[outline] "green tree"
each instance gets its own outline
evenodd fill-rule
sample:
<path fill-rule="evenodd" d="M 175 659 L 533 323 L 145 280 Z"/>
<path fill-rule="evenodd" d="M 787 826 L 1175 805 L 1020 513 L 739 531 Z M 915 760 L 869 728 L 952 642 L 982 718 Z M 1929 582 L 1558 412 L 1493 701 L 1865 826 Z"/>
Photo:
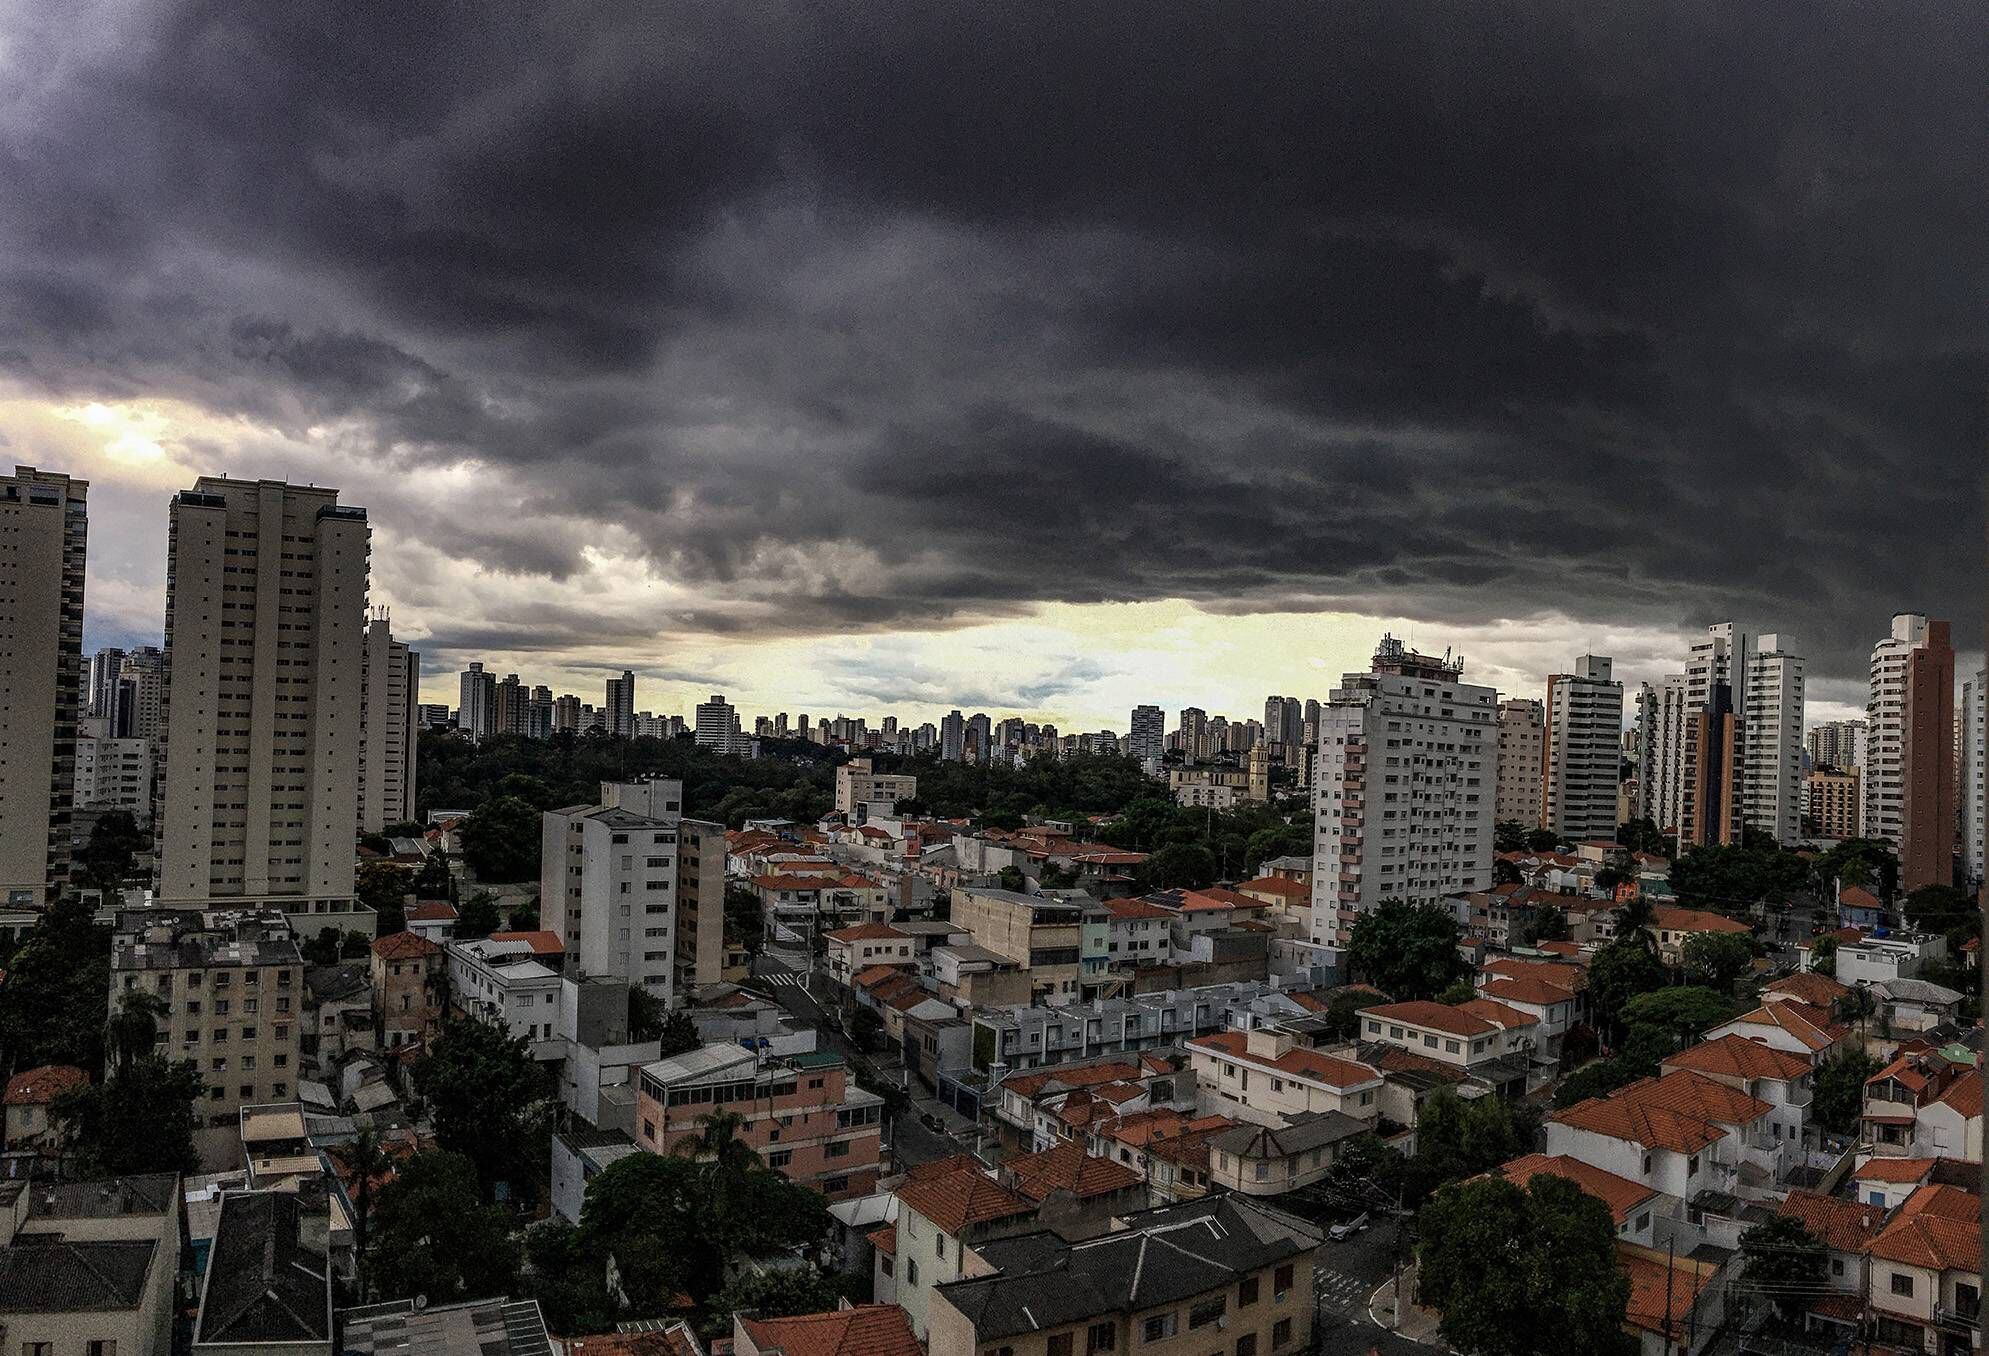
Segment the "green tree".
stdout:
<path fill-rule="evenodd" d="M 1643 941 L 1641 933 L 1619 938 L 1595 953 L 1588 970 L 1588 994 L 1592 1011 L 1599 1025 L 1609 1031 L 1617 1030 L 1621 1010 L 1633 997 L 1661 988 L 1665 981 L 1664 966 Z"/>
<path fill-rule="evenodd" d="M 478 890 L 459 906 L 457 919 L 453 929 L 453 937 L 462 940 L 486 938 L 499 929 L 500 919 L 496 896 L 487 891 Z"/>
<path fill-rule="evenodd" d="M 1836 886 L 1858 886 L 1868 889 L 1882 901 L 1891 901 L 1897 893 L 1900 875 L 1899 861 L 1890 844 L 1880 840 L 1860 838 L 1841 841 L 1822 852 L 1809 864 L 1813 887 L 1826 898 L 1834 899 Z"/>
<path fill-rule="evenodd" d="M 1559 848 L 1561 841 L 1560 835 L 1548 829 L 1535 829 L 1527 832 L 1525 839 L 1525 850 L 1535 853 L 1552 852 Z"/>
<path fill-rule="evenodd" d="M 372 1126 L 361 1126 L 351 1142 L 331 1151 L 352 1178 L 353 1233 L 357 1286 L 360 1302 L 365 1303 L 369 1285 L 369 1241 L 375 1183 L 392 1169 L 394 1161 L 381 1144 Z"/>
<path fill-rule="evenodd" d="M 1739 1241 L 1743 1259 L 1742 1280 L 1748 1290 L 1767 1296 L 1784 1325 L 1793 1329 L 1801 1324 L 1808 1297 L 1820 1293 L 1827 1283 L 1828 1253 L 1823 1243 L 1794 1215 L 1778 1215 L 1743 1232 Z"/>
<path fill-rule="evenodd" d="M 148 845 L 148 838 L 139 830 L 132 813 L 120 810 L 110 810 L 99 815 L 85 846 L 77 858 L 73 875 L 79 885 L 102 891 L 107 901 L 115 902 L 117 893 L 134 874 L 136 854 Z"/>
<path fill-rule="evenodd" d="M 535 1183 L 545 1120 L 542 1103 L 550 1091 L 544 1073 L 530 1055 L 528 1041 L 480 1018 L 446 1019 L 428 1052 L 417 1061 L 412 1072 L 416 1089 L 428 1105 L 440 1147 L 469 1159 L 486 1191 L 497 1182 Z"/>
<path fill-rule="evenodd" d="M 408 868 L 386 861 L 371 861 L 359 864 L 355 877 L 355 897 L 360 904 L 373 910 L 377 916 L 377 935 L 389 935 L 405 930 L 405 899 L 412 890 L 414 875 Z"/>
<path fill-rule="evenodd" d="M 1761 845 L 1721 844 L 1691 848 L 1673 861 L 1668 877 L 1681 902 L 1688 907 L 1737 911 L 1761 901 L 1781 902 L 1810 883 L 1810 862 L 1795 853 L 1783 851 L 1771 841 Z"/>
<path fill-rule="evenodd" d="M 1494 849 L 1496 853 L 1517 853 L 1527 850 L 1527 839 L 1532 830 L 1522 823 L 1514 821 L 1499 821 L 1494 824 Z"/>
<path fill-rule="evenodd" d="M 1739 933 L 1694 933 L 1687 937 L 1681 949 L 1682 968 L 1688 983 L 1731 994 L 1738 979 L 1753 972 L 1754 942 L 1750 935 Z"/>
<path fill-rule="evenodd" d="M 1407 1167 L 1405 1199 L 1415 1205 L 1444 1184 L 1482 1173 L 1528 1150 L 1510 1107 L 1503 1098 L 1485 1096 L 1466 1101 L 1446 1087 L 1431 1095 L 1418 1113 L 1416 1129 L 1416 1152 Z"/>
<path fill-rule="evenodd" d="M 1458 949 L 1459 933 L 1455 916 L 1438 906 L 1413 905 L 1391 898 L 1356 921 L 1347 950 L 1347 960 L 1354 975 L 1403 1001 L 1429 999 L 1470 972 Z"/>
<path fill-rule="evenodd" d="M 849 1032 L 851 1041 L 859 1051 L 867 1054 L 874 1051 L 884 1033 L 883 1022 L 876 1012 L 867 1006 L 857 1006 L 854 1011 L 849 1022 Z"/>
<path fill-rule="evenodd" d="M 168 1062 L 155 1054 L 159 1019 L 166 1013 L 164 1002 L 150 993 L 126 992 L 106 1027 L 109 1054 L 107 1076 L 100 1082 L 74 1088 L 58 1096 L 50 1111 L 76 1170 L 84 1177 L 192 1171 L 198 1161 L 193 1147 L 194 1107 L 204 1098 L 205 1086 L 192 1061 Z"/>
<path fill-rule="evenodd" d="M 661 1046 L 661 1057 L 666 1058 L 700 1049 L 704 1043 L 693 1020 L 687 1012 L 680 1010 L 671 1012 L 652 1027 L 648 1018 L 641 1029 L 656 1036 Z M 647 1039 L 648 1035 L 637 1035 L 632 1017 L 631 1038 L 637 1040 Z M 631 995 L 644 992 L 638 987 L 631 986 Z M 654 1003 L 653 995 L 642 993 Z"/>
<path fill-rule="evenodd" d="M 1341 987 L 1332 991 L 1327 998 L 1327 1014 L 1332 1034 L 1341 1039 L 1354 1039 L 1359 1033 L 1359 1012 L 1368 1007 L 1384 1004 L 1391 1001 L 1386 994 L 1364 987 Z"/>
<path fill-rule="evenodd" d="M 1447 1187 L 1424 1206 L 1418 1221 L 1419 1297 L 1439 1312 L 1442 1336 L 1459 1350 L 1481 1356 L 1618 1356 L 1636 1349 L 1623 1330 L 1630 1285 L 1616 1258 L 1613 1220 L 1607 1206 L 1564 1179 L 1541 1173 L 1523 1190 L 1496 1176 Z"/>
<path fill-rule="evenodd" d="M 1564 941 L 1569 939 L 1570 929 L 1567 917 L 1564 911 L 1554 904 L 1542 902 L 1533 909 L 1519 931 L 1521 944 L 1532 946 L 1544 941 Z"/>
<path fill-rule="evenodd" d="M 418 1153 L 402 1163 L 392 1180 L 380 1190 L 371 1225 L 374 1287 L 383 1299 L 425 1296 L 433 1303 L 509 1294 L 514 1289 L 520 1253 L 505 1208 L 484 1203 L 480 1193 L 477 1167 L 464 1155 L 444 1150 Z"/>
<path fill-rule="evenodd" d="M 1213 884 L 1217 873 L 1216 858 L 1209 848 L 1199 843 L 1176 843 L 1162 847 L 1151 855 L 1138 869 L 1140 880 L 1149 889 L 1184 888 L 1200 888 Z"/>
<path fill-rule="evenodd" d="M 96 1077 L 104 1067 L 105 999 L 110 990 L 110 935 L 95 925 L 94 912 L 70 893 L 58 893 L 6 965 L 6 983 L 0 986 L 0 1054 L 9 1069 L 20 1070 L 51 1064 L 73 1065 Z"/>
<path fill-rule="evenodd" d="M 447 860 L 442 854 L 438 853 L 430 856 L 415 873 L 412 888 L 418 899 L 449 901 L 455 898 L 454 879 L 448 868 Z"/>
<path fill-rule="evenodd" d="M 1001 867 L 997 874 L 999 888 L 1015 893 L 1027 893 L 1027 878 L 1020 868 L 1011 864 Z"/>
<path fill-rule="evenodd" d="M 1652 818 L 1646 817 L 1620 823 L 1615 840 L 1630 852 L 1643 852 L 1658 855 L 1669 855 L 1662 832 Z"/>
<path fill-rule="evenodd" d="M 1723 995 L 1703 987 L 1679 986 L 1640 994 L 1624 1003 L 1620 1011 L 1621 1022 L 1633 1033 L 1639 1028 L 1646 1028 L 1662 1034 L 1667 1054 L 1696 1042 L 1706 1030 L 1731 1019 L 1736 1010 L 1732 1001 Z"/>
<path fill-rule="evenodd" d="M 300 943 L 299 950 L 305 962 L 313 966 L 326 966 L 336 964 L 340 958 L 342 939 L 340 931 L 334 926 L 325 926 L 314 936 Z"/>
<path fill-rule="evenodd" d="M 534 879 L 538 875 L 540 848 L 540 812 L 529 802 L 515 797 L 499 796 L 481 805 L 463 824 L 460 831 L 464 860 L 479 880 L 490 882 L 516 882 Z"/>
<path fill-rule="evenodd" d="M 1810 967 L 1813 972 L 1828 977 L 1834 977 L 1836 952 L 1838 947 L 1838 938 L 1825 934 L 1816 937 L 1811 944 L 1811 956 Z"/>
<path fill-rule="evenodd" d="M 1862 1109 L 1864 1083 L 1878 1072 L 1878 1063 L 1861 1049 L 1848 1047 L 1818 1064 L 1814 1079 L 1814 1091 L 1811 1114 L 1816 1122 L 1836 1134 L 1849 1135 L 1857 1130 Z"/>
<path fill-rule="evenodd" d="M 538 1302 L 551 1330 L 564 1333 L 606 1331 L 613 1327 L 618 1317 L 616 1304 L 605 1288 L 605 1265 L 581 1243 L 581 1229 L 555 1217 L 531 1226 L 524 1235 L 525 1293 Z M 644 1153 L 636 1158 L 654 1158 Z"/>
<path fill-rule="evenodd" d="M 1947 935 L 1960 932 L 1964 941 L 1968 935 L 1980 935 L 1982 911 L 1972 896 L 1950 885 L 1931 885 L 1909 892 L 1901 902 L 1902 911 L 1913 927 L 1929 933 Z"/>
<path fill-rule="evenodd" d="M 839 1307 L 841 1295 L 833 1281 L 811 1265 L 764 1272 L 742 1272 L 733 1278 L 711 1304 L 705 1325 L 709 1336 L 721 1336 L 731 1332 L 731 1317 L 735 1312 L 763 1319 L 832 1311 Z"/>
<path fill-rule="evenodd" d="M 1442 1004 L 1454 1006 L 1473 1001 L 1478 995 L 1469 978 L 1454 981 L 1434 1000 Z"/>

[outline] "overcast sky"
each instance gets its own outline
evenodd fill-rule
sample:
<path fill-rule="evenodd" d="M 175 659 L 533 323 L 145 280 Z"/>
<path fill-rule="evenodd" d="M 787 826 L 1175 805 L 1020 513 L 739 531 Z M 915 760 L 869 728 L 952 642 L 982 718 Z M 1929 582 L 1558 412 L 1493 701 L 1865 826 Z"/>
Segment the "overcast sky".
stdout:
<path fill-rule="evenodd" d="M 1613 653 L 1632 682 L 1671 669 L 1693 630 L 1720 619 L 1790 635 L 1812 659 L 1812 719 L 1860 704 L 1865 656 L 1897 609 L 1953 616 L 1962 648 L 1981 646 L 1989 28 L 1968 5 L 942 4 L 18 4 L 0 14 L 0 455 L 91 479 L 90 645 L 158 639 L 168 495 L 204 472 L 333 483 L 372 515 L 374 596 L 426 655 L 426 695 L 445 700 L 469 658 L 599 700 L 604 670 L 638 669 L 640 708 L 672 712 L 718 689 L 746 708 L 927 716 L 956 705 L 1122 729 L 1133 701 L 1260 715 L 1265 692 L 1321 697 L 1387 627 L 1466 654 L 1469 676 L 1528 694 L 1581 651 Z"/>

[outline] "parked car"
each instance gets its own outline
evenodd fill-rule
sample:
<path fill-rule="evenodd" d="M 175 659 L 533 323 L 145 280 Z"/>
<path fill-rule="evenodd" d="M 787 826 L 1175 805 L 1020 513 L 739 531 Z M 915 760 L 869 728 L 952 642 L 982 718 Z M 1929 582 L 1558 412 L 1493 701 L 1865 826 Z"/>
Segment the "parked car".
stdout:
<path fill-rule="evenodd" d="M 1345 1241 L 1368 1227 L 1370 1223 L 1370 1215 L 1364 1212 L 1350 1220 L 1330 1226 L 1328 1233 L 1333 1241 Z"/>

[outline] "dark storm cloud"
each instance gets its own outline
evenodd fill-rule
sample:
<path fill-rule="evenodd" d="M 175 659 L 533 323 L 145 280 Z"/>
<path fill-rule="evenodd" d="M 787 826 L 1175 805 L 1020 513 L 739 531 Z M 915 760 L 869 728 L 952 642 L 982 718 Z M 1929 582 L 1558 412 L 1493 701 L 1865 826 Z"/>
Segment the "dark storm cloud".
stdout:
<path fill-rule="evenodd" d="M 566 578 L 609 524 L 712 601 L 668 625 L 740 634 L 948 624 L 1035 602 L 1186 596 L 1218 609 L 1349 607 L 1456 622 L 1561 611 L 1577 619 L 1691 625 L 1725 616 L 1793 632 L 1826 673 L 1848 674 L 1897 607 L 1976 617 L 1985 362 L 1982 97 L 1989 33 L 1964 7 L 956 6 L 865 4 L 797 6 L 171 6 L 12 20 L 0 125 L 0 373 L 51 394 L 172 394 L 294 431 L 338 424 L 355 458 L 402 468 L 474 460 L 517 490 L 516 520 L 491 524 L 412 497 L 370 505 L 403 535 L 506 574 Z M 467 622 L 457 640 L 572 645 L 590 622 Z"/>

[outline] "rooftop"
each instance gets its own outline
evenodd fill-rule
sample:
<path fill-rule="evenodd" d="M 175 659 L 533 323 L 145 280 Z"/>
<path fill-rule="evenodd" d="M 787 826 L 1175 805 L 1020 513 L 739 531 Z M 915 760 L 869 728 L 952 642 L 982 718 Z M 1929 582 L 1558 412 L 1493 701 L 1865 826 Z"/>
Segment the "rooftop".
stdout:
<path fill-rule="evenodd" d="M 864 1304 L 827 1312 L 764 1320 L 741 1315 L 738 1321 L 751 1341 L 764 1353 L 778 1352 L 780 1356 L 923 1356 L 923 1349 L 912 1332 L 906 1311 L 895 1304 Z"/>
<path fill-rule="evenodd" d="M 338 1311 L 341 1338 L 338 1356 L 550 1356 L 555 1350 L 536 1300 L 491 1299 L 421 1307 L 413 1300 L 399 1300 Z"/>
<path fill-rule="evenodd" d="M 912 1178 L 898 1187 L 896 1193 L 902 1206 L 916 1211 L 948 1234 L 956 1234 L 974 1225 L 1034 1215 L 1037 1203 L 987 1176 L 979 1167 L 959 1166 L 950 1171 Z"/>
<path fill-rule="evenodd" d="M 194 1333 L 196 1343 L 271 1343 L 324 1341 L 331 1336 L 330 1275 L 325 1258 L 304 1246 L 299 1237 L 300 1200 L 287 1192 L 242 1192 L 225 1195 L 211 1248 Z"/>
<path fill-rule="evenodd" d="M 1495 1171 L 1517 1187 L 1525 1188 L 1536 1175 L 1549 1175 L 1564 1178 L 1605 1204 L 1619 1227 L 1629 1220 L 1639 1206 L 1659 1195 L 1656 1190 L 1636 1181 L 1619 1176 L 1570 1156 L 1533 1153 L 1507 1162 Z"/>

